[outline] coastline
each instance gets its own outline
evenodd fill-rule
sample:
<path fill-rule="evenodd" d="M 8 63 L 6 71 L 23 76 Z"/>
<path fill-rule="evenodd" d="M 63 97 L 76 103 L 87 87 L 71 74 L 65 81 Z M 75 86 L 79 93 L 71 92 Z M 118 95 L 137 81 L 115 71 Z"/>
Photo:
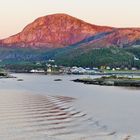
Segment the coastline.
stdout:
<path fill-rule="evenodd" d="M 93 79 L 89 78 L 77 79 L 73 80 L 74 82 L 78 82 L 86 84 L 98 85 L 105 86 L 115 86 L 130 87 L 140 87 L 140 78 L 132 78 L 126 77 L 122 76 L 124 77 L 110 76 L 103 76 L 99 78 L 95 78 Z"/>

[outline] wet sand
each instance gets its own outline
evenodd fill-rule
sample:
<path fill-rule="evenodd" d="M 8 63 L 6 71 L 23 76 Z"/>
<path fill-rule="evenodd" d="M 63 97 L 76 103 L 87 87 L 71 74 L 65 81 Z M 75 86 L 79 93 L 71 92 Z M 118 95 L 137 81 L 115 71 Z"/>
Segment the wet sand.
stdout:
<path fill-rule="evenodd" d="M 92 118 L 89 117 L 88 114 L 84 113 L 84 112 L 77 109 L 73 106 L 72 101 L 73 103 L 76 99 L 70 97 L 58 96 L 48 96 L 36 95 L 21 93 L 9 93 L 3 94 L 1 92 L 0 101 L 0 139 L 7 140 L 25 138 L 32 139 L 41 137 L 41 139 L 63 139 L 71 140 L 75 139 L 78 140 L 87 139 L 91 139 L 94 137 L 110 137 L 110 136 L 115 134 L 116 133 L 107 132 L 106 130 L 106 126 L 102 125 L 97 121 Z"/>

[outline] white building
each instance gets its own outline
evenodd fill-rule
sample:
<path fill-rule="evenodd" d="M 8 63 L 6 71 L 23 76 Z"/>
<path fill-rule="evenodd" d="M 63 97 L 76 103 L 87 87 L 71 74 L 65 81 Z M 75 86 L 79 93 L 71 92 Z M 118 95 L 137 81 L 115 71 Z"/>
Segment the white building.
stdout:
<path fill-rule="evenodd" d="M 33 69 L 29 72 L 34 73 L 44 73 L 45 71 L 41 69 L 40 70 L 34 69 Z"/>
<path fill-rule="evenodd" d="M 48 73 L 51 73 L 52 71 L 51 67 L 50 66 L 47 70 Z"/>

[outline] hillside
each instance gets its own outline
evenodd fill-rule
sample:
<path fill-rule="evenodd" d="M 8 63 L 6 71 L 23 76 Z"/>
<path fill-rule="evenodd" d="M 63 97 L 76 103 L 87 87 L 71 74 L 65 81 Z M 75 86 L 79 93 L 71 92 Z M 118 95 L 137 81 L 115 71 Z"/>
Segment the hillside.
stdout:
<path fill-rule="evenodd" d="M 8 64 L 6 65 L 12 64 L 28 62 L 36 62 L 38 61 L 45 62 L 49 59 L 55 59 L 56 63 L 62 65 L 71 66 L 75 65 L 80 66 L 95 66 L 108 65 L 112 67 L 131 66 L 129 67 L 135 66 L 140 68 L 140 60 L 135 61 L 134 59 L 135 57 L 140 58 L 140 28 L 118 28 L 103 26 L 94 25 L 73 17 L 66 14 L 53 14 L 55 15 L 50 15 L 39 18 L 34 21 L 25 27 L 21 32 L 17 34 L 2 40 L 0 40 L 0 60 L 2 65 Z"/>
<path fill-rule="evenodd" d="M 72 66 L 91 67 L 110 66 L 110 67 L 115 68 L 119 67 L 123 68 L 127 67 L 130 68 L 135 67 L 140 68 L 140 51 L 140 47 L 121 48 L 113 47 L 109 47 L 107 48 L 103 48 L 93 49 L 89 51 L 84 51 L 80 48 L 74 48 L 76 49 L 70 48 L 62 48 L 50 50 L 43 49 L 15 48 L 17 49 L 9 48 L 0 48 L 0 60 L 1 58 L 0 66 L 8 68 L 15 68 L 20 67 L 21 69 L 33 66 L 34 68 L 38 66 L 33 65 L 37 62 L 40 62 L 46 64 L 48 59 L 53 59 L 55 60 L 55 64 L 59 65 L 68 66 Z M 139 60 L 135 60 L 135 57 L 139 59 Z"/>
<path fill-rule="evenodd" d="M 21 32 L 17 34 L 2 40 L 0 40 L 0 45 L 6 47 L 8 46 L 13 47 L 13 46 L 25 48 L 25 47 L 34 48 L 61 48 L 73 45 L 79 43 L 80 47 L 81 46 L 91 46 L 92 48 L 103 47 L 113 46 L 124 47 L 128 47 L 128 46 L 140 44 L 140 28 L 118 28 L 102 26 L 94 25 L 66 14 L 55 14 L 46 16 L 37 19 L 25 27 Z M 102 37 L 98 38 L 95 37 L 100 35 L 100 33 L 109 33 Z M 82 42 L 83 40 L 87 40 L 86 42 Z M 80 43 L 81 41 L 82 43 L 81 45 Z"/>
<path fill-rule="evenodd" d="M 50 15 L 38 18 L 33 22 L 25 27 L 21 32 L 8 38 L 1 40 L 1 44 L 4 46 L 10 46 L 29 47 L 35 47 L 40 48 L 38 47 L 51 48 L 58 48 L 65 47 L 78 42 L 84 39 L 96 34 L 100 32 L 109 31 L 113 28 L 107 27 L 103 27 L 90 24 L 85 22 L 81 20 L 65 14 L 53 14 L 55 15 Z"/>
<path fill-rule="evenodd" d="M 109 47 L 111 48 L 106 48 L 94 49 L 85 53 L 82 52 L 84 51 L 77 49 L 76 51 L 72 50 L 67 52 L 62 53 L 56 56 L 56 63 L 60 65 L 71 66 L 76 66 L 93 67 L 107 66 L 114 67 L 125 67 L 132 66 L 134 62 L 134 54 L 130 51 L 129 51 L 119 48 Z"/>

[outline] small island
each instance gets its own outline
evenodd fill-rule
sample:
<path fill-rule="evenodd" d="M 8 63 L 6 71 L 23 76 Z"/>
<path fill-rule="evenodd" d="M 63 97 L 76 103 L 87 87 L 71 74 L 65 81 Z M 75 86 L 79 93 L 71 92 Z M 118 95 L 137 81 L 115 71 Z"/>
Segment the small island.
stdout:
<path fill-rule="evenodd" d="M 17 78 L 13 76 L 9 74 L 9 73 L 2 69 L 0 69 L 0 79 L 5 78 Z"/>
<path fill-rule="evenodd" d="M 99 78 L 95 78 L 95 79 L 90 78 L 76 79 L 72 81 L 76 82 L 80 82 L 86 84 L 100 85 L 105 86 L 119 86 L 134 87 L 140 87 L 140 78 L 127 77 L 123 76 L 112 75 L 110 76 L 103 76 Z"/>

